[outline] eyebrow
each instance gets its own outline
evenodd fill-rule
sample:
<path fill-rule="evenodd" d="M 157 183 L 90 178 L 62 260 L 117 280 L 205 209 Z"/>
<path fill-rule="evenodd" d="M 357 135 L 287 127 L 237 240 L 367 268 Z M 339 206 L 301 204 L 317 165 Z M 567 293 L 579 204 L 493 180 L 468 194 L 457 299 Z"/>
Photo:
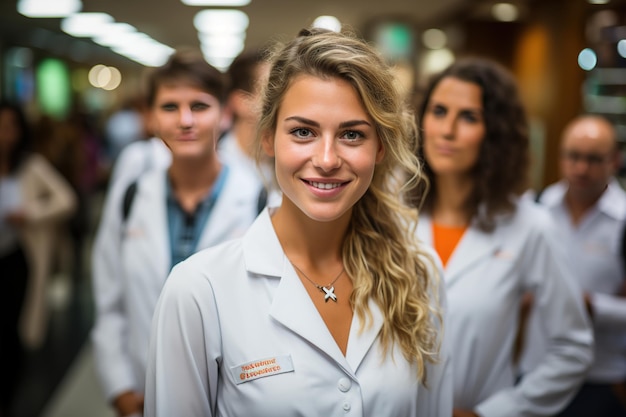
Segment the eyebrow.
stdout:
<path fill-rule="evenodd" d="M 320 124 L 317 122 L 303 117 L 297 116 L 292 116 L 285 119 L 285 121 L 291 121 L 291 120 L 316 127 L 320 128 Z M 339 124 L 339 128 L 346 128 L 363 125 L 372 126 L 369 122 L 365 120 L 352 120 L 350 121 L 343 122 Z"/>
<path fill-rule="evenodd" d="M 482 107 L 463 107 L 462 106 L 461 111 L 471 111 L 479 113 L 484 113 L 484 108 Z M 450 106 L 440 102 L 435 101 L 431 101 L 428 107 L 438 106 L 443 107 L 449 108 Z"/>

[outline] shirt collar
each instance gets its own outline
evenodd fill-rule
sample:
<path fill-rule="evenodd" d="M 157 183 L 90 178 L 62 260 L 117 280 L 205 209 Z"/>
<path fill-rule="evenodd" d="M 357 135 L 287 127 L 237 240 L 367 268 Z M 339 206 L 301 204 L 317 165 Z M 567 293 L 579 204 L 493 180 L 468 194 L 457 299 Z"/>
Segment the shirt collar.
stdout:
<path fill-rule="evenodd" d="M 622 187 L 616 179 L 612 178 L 595 206 L 601 213 L 618 220 L 622 220 L 626 219 L 626 194 Z M 553 208 L 557 206 L 565 207 L 565 196 L 568 186 L 566 180 L 562 180 L 552 187 L 551 192 L 546 194 L 545 198 L 542 198 L 542 203 L 549 207 Z"/>

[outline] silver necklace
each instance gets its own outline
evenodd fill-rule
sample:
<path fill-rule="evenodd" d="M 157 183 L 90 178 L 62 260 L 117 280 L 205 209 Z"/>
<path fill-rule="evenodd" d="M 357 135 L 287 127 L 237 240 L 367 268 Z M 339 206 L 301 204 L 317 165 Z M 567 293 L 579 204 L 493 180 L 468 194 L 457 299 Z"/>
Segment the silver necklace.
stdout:
<path fill-rule="evenodd" d="M 324 301 L 328 302 L 329 299 L 337 303 L 337 297 L 334 292 L 334 288 L 333 284 L 338 280 L 345 270 L 343 267 L 339 274 L 335 278 L 331 283 L 326 286 L 322 286 L 316 283 L 312 280 L 300 269 L 292 262 L 291 262 L 294 268 L 306 279 L 322 292 L 324 293 Z"/>

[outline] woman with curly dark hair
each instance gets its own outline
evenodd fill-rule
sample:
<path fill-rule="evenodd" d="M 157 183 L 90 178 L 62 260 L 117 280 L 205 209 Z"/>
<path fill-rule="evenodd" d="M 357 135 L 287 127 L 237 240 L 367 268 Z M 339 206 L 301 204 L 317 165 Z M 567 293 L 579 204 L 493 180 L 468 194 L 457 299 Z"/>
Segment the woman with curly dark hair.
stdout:
<path fill-rule="evenodd" d="M 469 58 L 457 62 L 431 80 L 418 109 L 418 118 L 423 137 L 419 154 L 430 182 L 430 192 L 417 192 L 416 204 L 421 208 L 418 236 L 435 247 L 445 266 L 444 275 L 449 301 L 449 318 L 447 333 L 452 342 L 454 369 L 454 416 L 528 416 L 553 415 L 566 405 L 575 392 L 592 360 L 592 334 L 582 304 L 567 279 L 567 266 L 556 242 L 556 237 L 546 213 L 529 202 L 524 202 L 517 197 L 524 190 L 529 157 L 527 123 L 514 78 L 505 70 L 490 60 Z M 525 291 L 533 291 L 549 337 L 550 350 L 539 365 L 516 385 L 513 355 L 521 302 Z"/>

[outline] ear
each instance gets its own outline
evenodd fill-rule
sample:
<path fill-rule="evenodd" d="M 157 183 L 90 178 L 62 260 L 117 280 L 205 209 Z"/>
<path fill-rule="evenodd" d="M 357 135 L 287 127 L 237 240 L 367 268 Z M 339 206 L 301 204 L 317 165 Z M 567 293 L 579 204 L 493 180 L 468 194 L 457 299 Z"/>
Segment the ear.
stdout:
<path fill-rule="evenodd" d="M 617 148 L 614 152 L 613 161 L 613 169 L 614 173 L 620 172 L 619 171 L 622 165 L 622 152 L 618 149 Z"/>
<path fill-rule="evenodd" d="M 383 159 L 385 154 L 385 149 L 382 143 L 382 142 L 379 141 L 379 145 L 376 156 L 376 164 L 380 163 Z"/>
<path fill-rule="evenodd" d="M 151 136 L 160 136 L 158 125 L 156 118 L 153 111 L 150 110 L 145 112 L 144 117 L 144 122 L 147 130 Z"/>
<path fill-rule="evenodd" d="M 266 132 L 262 134 L 261 143 L 262 148 L 265 153 L 268 157 L 275 157 L 274 142 L 274 136 L 272 132 Z"/>

